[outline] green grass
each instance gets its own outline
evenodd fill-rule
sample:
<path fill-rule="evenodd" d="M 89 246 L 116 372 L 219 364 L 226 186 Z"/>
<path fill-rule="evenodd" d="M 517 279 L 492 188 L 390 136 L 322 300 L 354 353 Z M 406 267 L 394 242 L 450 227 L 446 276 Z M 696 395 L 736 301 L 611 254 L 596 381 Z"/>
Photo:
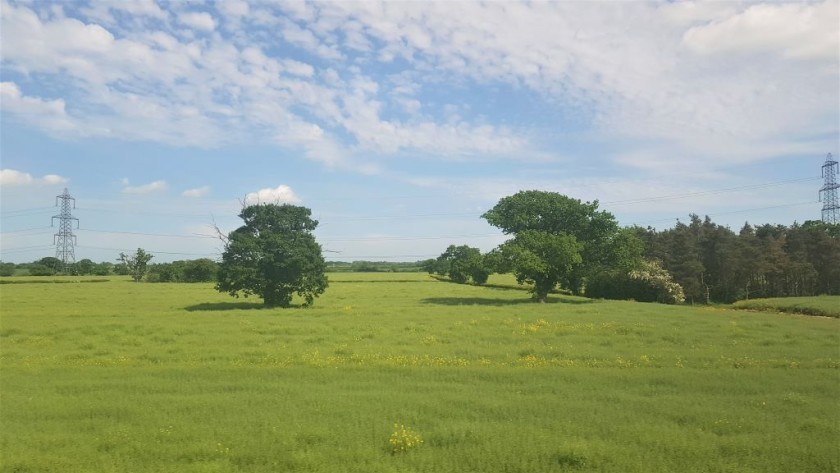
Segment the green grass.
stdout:
<path fill-rule="evenodd" d="M 840 401 L 840 320 L 729 310 L 590 300 L 553 294 L 548 304 L 534 304 L 506 278 L 494 277 L 490 288 L 442 283 L 422 274 L 330 274 L 331 286 L 312 308 L 266 310 L 254 299 L 234 299 L 215 292 L 210 284 L 137 284 L 121 279 L 95 284 L 9 284 L 0 286 L 0 472 L 317 471 L 396 472 L 550 472 L 573 471 L 656 472 L 815 472 L 840 471 Z M 395 455 L 389 441 L 397 423 L 421 435 L 424 444 Z"/>
<path fill-rule="evenodd" d="M 734 308 L 739 309 L 761 311 L 795 313 L 800 314 L 822 316 L 840 318 L 840 296 L 818 296 L 816 297 L 798 297 L 757 299 L 740 301 L 733 304 Z"/>

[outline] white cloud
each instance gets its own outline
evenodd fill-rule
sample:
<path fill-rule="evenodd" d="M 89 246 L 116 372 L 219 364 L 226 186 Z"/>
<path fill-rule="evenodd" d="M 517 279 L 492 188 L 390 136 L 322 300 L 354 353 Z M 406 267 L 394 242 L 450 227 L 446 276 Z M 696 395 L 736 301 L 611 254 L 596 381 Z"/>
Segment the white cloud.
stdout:
<path fill-rule="evenodd" d="M 334 60 L 342 59 L 342 55 L 334 45 L 329 45 L 322 42 L 311 30 L 302 27 L 291 21 L 281 21 L 281 32 L 283 39 L 289 43 L 304 49 L 312 53 L 325 59 Z"/>
<path fill-rule="evenodd" d="M 287 203 L 292 204 L 299 203 L 300 199 L 296 196 L 291 188 L 286 185 L 280 185 L 275 188 L 267 188 L 247 194 L 244 201 L 245 205 L 266 204 L 278 204 Z"/>
<path fill-rule="evenodd" d="M 133 0 L 129 1 L 105 2 L 94 2 L 87 6 L 80 9 L 86 17 L 106 25 L 115 25 L 119 23 L 114 14 L 123 14 L 125 22 L 127 16 L 134 23 L 141 24 L 147 19 L 151 19 L 164 21 L 168 19 L 168 13 L 162 9 L 154 0 Z"/>
<path fill-rule="evenodd" d="M 0 183 L 4 186 L 18 186 L 30 184 L 34 182 L 33 178 L 30 174 L 10 169 L 0 169 Z"/>
<path fill-rule="evenodd" d="M 168 17 L 196 29 L 213 30 L 219 25 L 213 15 L 149 1 L 105 8 L 109 11 L 135 9 L 144 21 L 107 22 L 94 15 L 80 19 L 40 16 L 24 4 L 3 4 L 4 73 L 22 78 L 2 85 L 3 110 L 30 125 L 60 136 L 94 136 L 126 140 L 149 140 L 179 146 L 206 147 L 269 140 L 333 168 L 377 167 L 385 156 L 506 159 L 545 155 L 543 142 L 553 139 L 549 125 L 532 126 L 545 111 L 573 120 L 599 141 L 619 141 L 629 156 L 681 156 L 706 165 L 724 164 L 734 154 L 743 161 L 767 159 L 766 149 L 815 148 L 837 134 L 838 72 L 838 3 L 663 3 L 538 2 L 262 3 L 221 2 L 215 6 L 224 32 L 199 37 L 172 27 Z M 494 87 L 501 103 L 508 95 L 536 93 L 537 110 L 510 111 L 510 117 L 487 116 L 467 106 L 474 87 L 486 92 Z M 306 54 L 275 56 L 290 44 L 316 56 L 308 62 Z M 446 113 L 449 104 L 434 95 L 439 90 L 449 91 L 456 113 Z M 24 80 L 38 82 L 37 96 L 23 95 Z M 317 138 L 300 128 L 319 131 Z"/>
<path fill-rule="evenodd" d="M 0 110 L 13 114 L 25 123 L 57 133 L 65 133 L 77 129 L 68 116 L 65 109 L 65 103 L 64 99 L 46 100 L 36 97 L 25 96 L 14 82 L 0 82 Z"/>
<path fill-rule="evenodd" d="M 167 18 L 167 13 L 153 0 L 132 0 L 130 1 L 107 2 L 106 4 L 111 10 L 124 12 L 134 16 L 143 16 L 163 20 Z"/>
<path fill-rule="evenodd" d="M 46 175 L 40 178 L 34 178 L 31 174 L 11 169 L 0 169 L 0 185 L 9 187 L 18 186 L 22 186 L 38 184 L 53 185 L 68 183 L 68 179 L 59 175 L 51 174 Z"/>
<path fill-rule="evenodd" d="M 205 196 L 209 193 L 210 187 L 208 186 L 203 186 L 203 187 L 191 189 L 187 190 L 182 193 L 182 196 L 192 198 L 197 198 Z"/>
<path fill-rule="evenodd" d="M 733 53 L 744 54 L 767 53 L 778 53 L 791 58 L 815 58 L 836 59 L 840 50 L 840 30 L 837 26 L 838 2 L 826 1 L 819 4 L 764 4 L 752 5 L 744 11 L 720 20 L 690 28 L 683 36 L 683 44 L 691 50 L 701 54 L 716 55 Z"/>
<path fill-rule="evenodd" d="M 166 190 L 168 186 L 165 181 L 161 180 L 157 180 L 147 184 L 136 186 L 127 186 L 122 189 L 122 192 L 126 194 L 147 194 L 161 191 Z"/>
<path fill-rule="evenodd" d="M 229 17 L 240 17 L 248 15 L 250 9 L 248 3 L 244 1 L 234 0 L 225 0 L 216 4 L 216 6 L 220 12 Z"/>
<path fill-rule="evenodd" d="M 51 174 L 43 176 L 42 181 L 47 184 L 52 185 L 68 183 L 68 179 L 58 175 Z"/>
<path fill-rule="evenodd" d="M 380 44 L 376 59 L 387 63 L 398 57 L 411 61 L 415 70 L 433 72 L 424 76 L 440 82 L 468 78 L 482 84 L 504 83 L 528 87 L 591 119 L 597 130 L 609 139 L 664 140 L 679 152 L 701 147 L 703 158 L 722 163 L 733 144 L 749 147 L 767 139 L 797 141 L 808 135 L 837 132 L 835 115 L 838 99 L 837 34 L 838 13 L 836 1 L 816 4 L 649 4 L 630 2 L 617 4 L 548 2 L 542 3 L 414 3 L 390 9 L 389 4 L 340 2 L 317 4 L 317 17 L 343 16 L 346 21 L 330 29 L 312 27 L 322 37 L 342 33 L 342 24 L 352 24 L 353 31 Z M 686 38 L 721 52 L 713 63 L 706 56 L 685 54 Z M 356 133 L 388 144 L 388 127 Z M 783 55 L 750 56 L 745 64 L 742 54 L 756 49 L 782 51 Z M 814 64 L 788 63 L 785 58 L 819 58 Z M 422 139 L 423 126 L 420 134 L 409 133 L 413 138 Z M 352 122 L 365 124 L 354 116 Z"/>
<path fill-rule="evenodd" d="M 216 26 L 216 22 L 210 14 L 205 12 L 186 12 L 179 15 L 178 19 L 181 23 L 196 29 L 207 31 L 213 31 Z"/>

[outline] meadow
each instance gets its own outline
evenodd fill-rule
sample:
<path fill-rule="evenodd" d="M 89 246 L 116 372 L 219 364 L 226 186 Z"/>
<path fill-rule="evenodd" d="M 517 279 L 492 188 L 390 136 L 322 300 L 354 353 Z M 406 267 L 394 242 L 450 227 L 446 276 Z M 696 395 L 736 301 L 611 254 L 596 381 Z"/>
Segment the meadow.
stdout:
<path fill-rule="evenodd" d="M 117 278 L 98 282 L 34 283 L 28 278 L 0 286 L 0 472 L 551 472 L 574 471 L 641 472 L 840 472 L 840 319 L 742 311 L 724 307 L 692 307 L 591 300 L 553 294 L 547 304 L 535 304 L 506 278 L 493 276 L 490 288 L 451 284 L 419 273 L 330 274 L 330 289 L 310 308 L 264 310 L 259 299 L 234 299 L 214 291 L 211 284 L 148 284 Z"/>

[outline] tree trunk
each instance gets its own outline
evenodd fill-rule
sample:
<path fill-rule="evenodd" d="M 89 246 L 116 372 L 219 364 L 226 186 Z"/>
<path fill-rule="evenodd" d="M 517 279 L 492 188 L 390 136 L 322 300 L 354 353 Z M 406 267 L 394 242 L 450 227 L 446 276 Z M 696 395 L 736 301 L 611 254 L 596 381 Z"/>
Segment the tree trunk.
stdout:
<path fill-rule="evenodd" d="M 535 281 L 534 290 L 534 298 L 537 302 L 542 303 L 546 303 L 548 294 L 555 284 L 556 283 L 544 281 Z"/>
<path fill-rule="evenodd" d="M 285 308 L 290 306 L 291 300 L 291 295 L 279 290 L 273 291 L 267 291 L 263 294 L 264 304 L 265 308 L 280 307 Z"/>

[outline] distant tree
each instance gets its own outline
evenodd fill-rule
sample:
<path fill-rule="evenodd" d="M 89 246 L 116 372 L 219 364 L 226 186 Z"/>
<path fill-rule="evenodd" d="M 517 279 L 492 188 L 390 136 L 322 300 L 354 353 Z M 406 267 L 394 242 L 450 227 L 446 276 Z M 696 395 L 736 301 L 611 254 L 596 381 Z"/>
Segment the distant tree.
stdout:
<path fill-rule="evenodd" d="M 703 302 L 707 301 L 702 277 L 704 270 L 698 247 L 698 236 L 685 224 L 678 222 L 670 234 L 668 253 L 668 258 L 666 262 L 666 266 L 676 282 L 684 289 L 686 299 L 692 303 L 697 302 Z"/>
<path fill-rule="evenodd" d="M 488 264 L 484 255 L 479 254 L 477 258 L 471 262 L 468 271 L 474 284 L 481 285 L 486 284 L 492 271 Z"/>
<path fill-rule="evenodd" d="M 703 269 L 701 276 L 705 302 L 710 304 L 712 300 L 723 302 L 734 302 L 737 298 L 738 293 L 736 281 L 739 261 L 739 249 L 736 235 L 730 228 L 714 224 L 707 215 L 701 224 L 698 217 L 692 216 L 692 225 L 693 231 L 697 236 L 697 246 Z"/>
<path fill-rule="evenodd" d="M 183 282 L 208 282 L 216 280 L 218 269 L 218 263 L 206 258 L 201 258 L 203 259 L 192 260 L 184 262 L 183 273 Z"/>
<path fill-rule="evenodd" d="M 431 258 L 424 260 L 418 262 L 418 263 L 422 271 L 424 271 L 430 274 L 434 274 L 437 273 L 437 267 L 438 263 L 436 258 Z"/>
<path fill-rule="evenodd" d="M 177 262 L 170 263 L 165 263 L 153 264 L 149 266 L 146 278 L 147 282 L 160 283 L 182 282 L 183 278 L 183 262 Z"/>
<path fill-rule="evenodd" d="M 37 263 L 28 264 L 27 269 L 29 276 L 52 276 L 56 274 L 55 270 L 43 264 L 35 262 Z"/>
<path fill-rule="evenodd" d="M 504 256 L 500 263 L 497 256 L 492 257 L 499 264 L 513 263 L 509 256 L 514 253 L 529 254 L 532 258 L 543 254 L 559 267 L 548 267 L 549 261 L 544 259 L 538 272 L 544 285 L 553 280 L 553 286 L 561 283 L 576 294 L 580 294 L 585 286 L 586 280 L 603 271 L 609 271 L 618 268 L 629 269 L 639 264 L 644 248 L 641 242 L 632 231 L 621 231 L 612 213 L 598 210 L 598 202 L 584 202 L 557 193 L 541 191 L 523 191 L 514 195 L 502 198 L 496 205 L 482 216 L 491 224 L 501 229 L 504 233 L 518 236 L 527 232 L 527 237 L 505 243 L 508 249 L 499 254 Z M 543 251 L 547 247 L 563 248 L 558 259 Z M 527 243 L 538 244 L 532 251 L 524 252 Z M 531 271 L 537 270 L 537 265 L 529 264 Z M 578 251 L 576 256 L 570 255 L 572 250 Z M 537 293 L 547 293 L 544 287 Z M 519 262 L 520 271 L 525 263 Z M 544 300 L 544 296 L 536 299 Z"/>
<path fill-rule="evenodd" d="M 37 265 L 38 264 L 47 268 L 52 272 L 48 275 L 53 275 L 62 272 L 64 264 L 61 260 L 55 257 L 44 257 L 37 261 Z"/>
<path fill-rule="evenodd" d="M 631 232 L 642 242 L 644 250 L 643 255 L 645 260 L 650 261 L 666 261 L 668 253 L 667 243 L 663 233 L 651 227 L 643 228 L 638 226 L 634 226 L 626 229 Z"/>
<path fill-rule="evenodd" d="M 95 264 L 92 260 L 88 259 L 82 259 L 76 263 L 76 270 L 78 274 L 83 275 L 88 275 L 93 274 Z"/>
<path fill-rule="evenodd" d="M 822 294 L 833 295 L 840 294 L 840 224 L 831 224 L 820 221 L 806 221 L 802 226 L 794 224 L 789 230 L 786 242 L 786 251 L 793 259 L 799 263 L 796 276 L 790 279 L 801 285 L 803 290 L 810 294 Z"/>
<path fill-rule="evenodd" d="M 565 278 L 574 266 L 581 263 L 581 245 L 572 235 L 551 233 L 535 230 L 525 230 L 520 232 L 512 239 L 502 244 L 494 255 L 494 259 L 503 261 L 499 265 L 511 270 L 520 284 L 528 283 L 533 285 L 532 291 L 534 299 L 539 302 L 546 302 L 548 293 L 557 286 L 559 282 Z"/>
<path fill-rule="evenodd" d="M 123 263 L 134 281 L 138 282 L 143 279 L 147 271 L 148 262 L 154 257 L 141 248 L 138 248 L 134 254 L 128 255 L 124 253 L 120 253 L 119 261 Z"/>
<path fill-rule="evenodd" d="M 114 264 L 111 268 L 112 272 L 117 275 L 124 276 L 129 275 L 130 271 L 129 267 L 125 264 L 120 262 L 116 264 Z"/>
<path fill-rule="evenodd" d="M 115 264 L 108 262 L 104 262 L 96 264 L 92 270 L 92 274 L 98 276 L 106 276 L 111 274 Z"/>
<path fill-rule="evenodd" d="M 756 236 L 754 228 L 749 223 L 745 223 L 738 235 L 736 246 L 736 265 L 735 276 L 733 280 L 733 285 L 735 285 L 736 299 L 747 299 L 760 295 L 757 291 L 761 290 L 765 263 L 764 255 L 760 247 L 760 242 Z"/>
<path fill-rule="evenodd" d="M 422 268 L 430 274 L 436 274 L 440 276 L 445 276 L 448 272 L 449 266 L 448 262 L 439 258 L 425 260 L 422 264 Z"/>
<path fill-rule="evenodd" d="M 475 248 L 464 245 L 459 246 L 451 245 L 440 255 L 432 266 L 437 274 L 446 275 L 454 282 L 465 283 L 470 279 L 476 284 L 484 284 L 489 277 L 491 270 L 486 266 L 483 256 L 478 248 Z"/>
<path fill-rule="evenodd" d="M 10 263 L 0 262 L 0 276 L 12 276 L 15 274 L 16 266 L 14 263 Z"/>
<path fill-rule="evenodd" d="M 289 307 L 294 294 L 304 297 L 305 305 L 311 305 L 315 298 L 324 292 L 328 284 L 321 247 L 316 241 L 312 232 L 319 222 L 310 218 L 311 212 L 308 208 L 285 204 L 259 204 L 245 207 L 239 215 L 246 224 L 228 234 L 217 278 L 217 290 L 237 296 L 241 293 L 247 296 L 252 294 L 262 297 L 266 307 Z"/>
<path fill-rule="evenodd" d="M 351 271 L 356 272 L 381 272 L 382 269 L 374 263 L 369 261 L 355 261 L 351 263 Z"/>

